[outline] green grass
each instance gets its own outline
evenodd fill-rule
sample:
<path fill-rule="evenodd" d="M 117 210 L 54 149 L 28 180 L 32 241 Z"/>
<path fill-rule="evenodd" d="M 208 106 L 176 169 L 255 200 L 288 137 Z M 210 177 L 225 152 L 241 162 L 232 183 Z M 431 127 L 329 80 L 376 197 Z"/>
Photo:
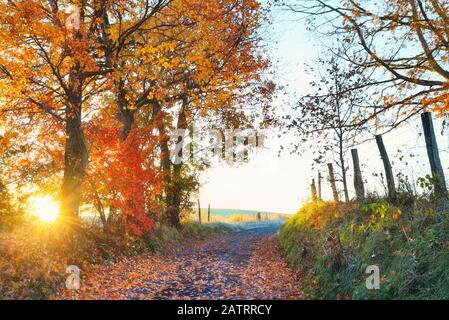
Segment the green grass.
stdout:
<path fill-rule="evenodd" d="M 336 205 L 331 203 L 311 204 L 305 206 L 283 226 L 279 239 L 287 257 L 292 266 L 302 272 L 304 279 L 304 289 L 311 299 L 342 299 L 347 298 L 359 300 L 370 299 L 449 299 L 449 213 L 447 207 L 433 208 L 429 203 L 417 201 L 414 205 L 405 210 L 381 200 L 369 203 L 363 204 Z M 373 264 L 380 268 L 381 276 L 381 289 L 372 291 L 366 288 L 366 267 Z"/>

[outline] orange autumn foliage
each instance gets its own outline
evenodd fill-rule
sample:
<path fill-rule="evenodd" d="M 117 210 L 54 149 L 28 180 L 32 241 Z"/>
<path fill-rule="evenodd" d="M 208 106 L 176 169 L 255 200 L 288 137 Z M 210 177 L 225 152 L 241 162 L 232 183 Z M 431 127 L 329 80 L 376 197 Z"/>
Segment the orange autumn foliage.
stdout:
<path fill-rule="evenodd" d="M 259 2 L 252 0 L 224 0 L 209 2 L 194 0 L 157 0 L 148 2 L 149 8 L 143 2 L 106 0 L 45 2 L 33 0 L 0 3 L 0 43 L 2 50 L 0 57 L 0 118 L 5 142 L 0 151 L 8 160 L 7 180 L 23 182 L 23 188 L 18 187 L 17 192 L 28 192 L 30 185 L 43 194 L 59 195 L 62 201 L 61 212 L 74 224 L 80 224 L 79 212 L 95 212 L 103 223 L 120 222 L 127 233 L 139 235 L 151 229 L 157 213 L 163 211 L 161 200 L 168 171 L 160 172 L 161 163 L 168 154 L 162 151 L 161 142 L 176 128 L 177 108 L 184 102 L 187 121 L 199 120 L 225 127 L 249 126 L 254 115 L 244 115 L 245 102 L 271 96 L 273 85 L 263 82 L 261 75 L 269 65 L 257 33 L 263 18 Z M 73 29 L 65 23 L 74 14 L 68 11 L 70 4 L 79 10 L 79 25 Z"/>
<path fill-rule="evenodd" d="M 85 202 L 93 203 L 104 224 L 110 222 L 115 218 L 124 226 L 126 233 L 140 236 L 151 229 L 154 225 L 154 218 L 149 215 L 156 214 L 159 208 L 156 198 L 160 193 L 162 180 L 160 171 L 156 166 L 157 156 L 155 149 L 157 145 L 157 138 L 152 136 L 153 127 L 135 130 L 125 142 L 121 142 L 121 133 L 117 127 L 107 128 L 92 126 L 88 132 L 92 145 L 91 160 L 85 184 Z M 110 209 L 110 218 L 106 217 L 106 208 Z M 115 212 L 119 213 L 117 217 L 113 216 Z"/>

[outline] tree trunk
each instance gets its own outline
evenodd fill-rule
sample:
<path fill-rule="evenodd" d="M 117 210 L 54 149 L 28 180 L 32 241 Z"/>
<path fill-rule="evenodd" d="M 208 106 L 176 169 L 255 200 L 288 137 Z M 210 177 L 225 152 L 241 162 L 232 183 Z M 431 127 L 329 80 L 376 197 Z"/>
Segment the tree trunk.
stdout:
<path fill-rule="evenodd" d="M 1 171 L 0 173 L 0 227 L 4 225 L 5 223 L 8 224 L 8 221 L 2 219 L 13 214 L 13 211 L 11 205 L 11 201 L 9 193 L 7 188 L 3 183 L 1 179 Z"/>
<path fill-rule="evenodd" d="M 107 234 L 109 233 L 109 222 L 108 218 L 106 214 L 105 208 L 98 193 L 99 192 L 95 192 L 95 199 L 97 212 L 99 213 L 100 220 L 102 224 L 104 232 Z"/>
<path fill-rule="evenodd" d="M 430 112 L 422 113 L 422 120 L 428 155 L 432 173 L 435 192 L 437 195 L 443 198 L 447 198 L 448 194 L 446 184 L 444 171 L 441 162 L 439 154 L 438 146 L 433 125 L 432 116 Z"/>
<path fill-rule="evenodd" d="M 334 201 L 337 203 L 340 202 L 338 191 L 336 185 L 336 183 L 334 169 L 332 162 L 328 164 L 329 178 L 329 182 L 330 182 L 333 194 Z"/>
<path fill-rule="evenodd" d="M 376 140 L 384 167 L 386 176 L 388 191 L 388 197 L 393 201 L 396 197 L 396 189 L 395 184 L 394 177 L 391 164 L 389 158 L 383 139 L 382 135 L 376 135 Z"/>
<path fill-rule="evenodd" d="M 312 200 L 315 204 L 316 203 L 318 202 L 317 191 L 316 185 L 315 183 L 315 179 L 313 179 L 312 182 L 311 186 Z"/>
<path fill-rule="evenodd" d="M 172 203 L 173 203 L 171 187 L 172 181 L 172 174 L 171 170 L 172 168 L 170 159 L 169 140 L 164 120 L 162 117 L 162 110 L 160 105 L 156 100 L 153 104 L 153 113 L 152 117 L 156 122 L 156 126 L 158 130 L 161 137 L 161 168 L 163 173 L 164 179 L 164 200 L 165 204 L 164 221 L 169 225 L 175 227 L 180 227 L 180 220 L 175 208 L 173 208 Z"/>
<path fill-rule="evenodd" d="M 201 207 L 200 200 L 198 197 L 198 215 L 199 223 L 202 224 L 202 220 Z"/>
<path fill-rule="evenodd" d="M 181 172 L 181 165 L 176 165 L 173 170 L 173 176 L 171 180 L 171 184 L 168 190 L 167 200 L 168 202 L 167 211 L 168 209 L 169 224 L 174 227 L 179 228 L 181 223 L 181 209 L 182 195 L 182 191 L 179 186 L 180 186 Z"/>
<path fill-rule="evenodd" d="M 66 133 L 67 137 L 65 151 L 65 164 L 62 191 L 62 200 L 60 212 L 60 220 L 66 225 L 72 228 L 78 228 L 80 224 L 79 214 L 79 210 L 82 192 L 82 186 L 85 176 L 85 172 L 88 160 L 88 152 L 84 133 L 81 127 L 81 108 L 79 107 L 77 112 L 68 112 L 68 118 L 66 126 Z"/>
<path fill-rule="evenodd" d="M 59 220 L 64 226 L 75 230 L 80 227 L 79 207 L 80 207 L 82 192 L 82 185 L 85 178 L 88 161 L 88 151 L 87 144 L 82 127 L 82 109 L 84 80 L 82 76 L 82 63 L 74 56 L 74 63 L 68 79 L 69 84 L 68 89 L 68 102 L 65 108 L 65 127 L 66 141 L 64 159 L 64 173 L 62 186 L 60 211 Z M 83 37 L 80 31 L 76 31 L 73 37 L 79 42 Z M 82 10 L 80 17 L 81 21 L 84 18 Z"/>
<path fill-rule="evenodd" d="M 134 118 L 135 110 L 129 110 L 129 104 L 126 98 L 126 93 L 124 87 L 124 83 L 122 79 L 116 83 L 116 87 L 118 91 L 117 97 L 118 117 L 119 121 L 122 123 L 121 134 L 121 139 L 123 143 L 128 137 L 132 130 L 132 127 L 134 123 Z"/>
<path fill-rule="evenodd" d="M 119 118 L 122 124 L 121 133 L 121 138 L 122 142 L 126 141 L 132 130 L 132 127 L 134 123 L 134 111 L 130 110 L 121 110 L 119 114 Z"/>
<path fill-rule="evenodd" d="M 211 221 L 211 206 L 209 203 L 208 208 L 208 223 L 212 222 Z"/>
<path fill-rule="evenodd" d="M 354 186 L 356 194 L 356 197 L 358 201 L 363 201 L 365 198 L 365 192 L 363 179 L 361 171 L 360 163 L 359 159 L 358 150 L 356 149 L 352 149 L 354 150 L 351 150 L 353 160 L 354 170 Z"/>
<path fill-rule="evenodd" d="M 321 172 L 319 172 L 318 175 L 318 201 L 322 201 L 322 179 Z"/>
<path fill-rule="evenodd" d="M 343 130 L 340 126 L 339 130 L 340 130 L 338 135 L 339 139 L 339 156 L 341 169 L 342 175 L 342 179 L 344 190 L 345 201 L 348 202 L 350 201 L 347 181 L 346 164 L 344 159 Z"/>
<path fill-rule="evenodd" d="M 166 220 L 169 225 L 176 227 L 180 227 L 180 220 L 182 196 L 182 174 L 183 162 L 173 165 L 170 158 L 169 140 L 168 137 L 164 137 L 161 143 L 162 159 L 162 167 L 164 174 L 165 184 Z M 178 120 L 177 129 L 187 129 L 187 120 L 185 110 L 186 102 L 185 100 L 178 116 Z M 158 129 L 162 136 L 166 136 L 166 131 L 165 124 L 159 118 Z M 155 111 L 157 115 L 160 111 L 160 106 L 156 103 Z M 179 153 L 182 156 L 183 149 Z"/>
<path fill-rule="evenodd" d="M 168 225 L 173 227 L 178 228 L 180 227 L 181 223 L 179 212 L 175 206 L 174 205 L 170 205 L 170 206 L 166 208 L 166 221 Z"/>
<path fill-rule="evenodd" d="M 342 173 L 342 178 L 344 190 L 345 201 L 348 202 L 350 201 L 349 196 L 347 180 L 346 170 L 346 166 L 344 158 L 342 154 L 340 156 L 340 162 Z"/>

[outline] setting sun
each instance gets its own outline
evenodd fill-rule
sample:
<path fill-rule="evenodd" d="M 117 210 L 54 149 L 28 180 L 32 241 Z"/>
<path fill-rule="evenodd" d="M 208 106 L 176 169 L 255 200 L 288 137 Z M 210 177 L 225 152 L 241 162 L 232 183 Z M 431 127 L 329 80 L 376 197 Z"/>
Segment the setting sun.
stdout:
<path fill-rule="evenodd" d="M 32 200 L 31 203 L 32 214 L 36 216 L 44 222 L 54 222 L 58 218 L 59 212 L 59 205 L 50 197 L 40 197 Z"/>

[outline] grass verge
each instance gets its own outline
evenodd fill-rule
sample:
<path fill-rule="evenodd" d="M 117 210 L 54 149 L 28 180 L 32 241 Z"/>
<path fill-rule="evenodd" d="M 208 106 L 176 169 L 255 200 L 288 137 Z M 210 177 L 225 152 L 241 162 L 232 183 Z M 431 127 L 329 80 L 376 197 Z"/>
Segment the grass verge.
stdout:
<path fill-rule="evenodd" d="M 329 203 L 309 204 L 305 206 L 283 226 L 279 236 L 280 243 L 291 265 L 304 275 L 304 290 L 310 299 L 352 299 L 356 300 L 373 299 L 449 299 L 449 209 L 445 206 L 436 207 L 424 201 L 417 201 L 407 208 L 400 208 L 382 200 L 377 200 L 362 204 L 338 204 Z M 369 274 L 365 273 L 368 266 L 378 266 L 380 270 L 380 290 L 368 290 L 366 284 Z"/>

